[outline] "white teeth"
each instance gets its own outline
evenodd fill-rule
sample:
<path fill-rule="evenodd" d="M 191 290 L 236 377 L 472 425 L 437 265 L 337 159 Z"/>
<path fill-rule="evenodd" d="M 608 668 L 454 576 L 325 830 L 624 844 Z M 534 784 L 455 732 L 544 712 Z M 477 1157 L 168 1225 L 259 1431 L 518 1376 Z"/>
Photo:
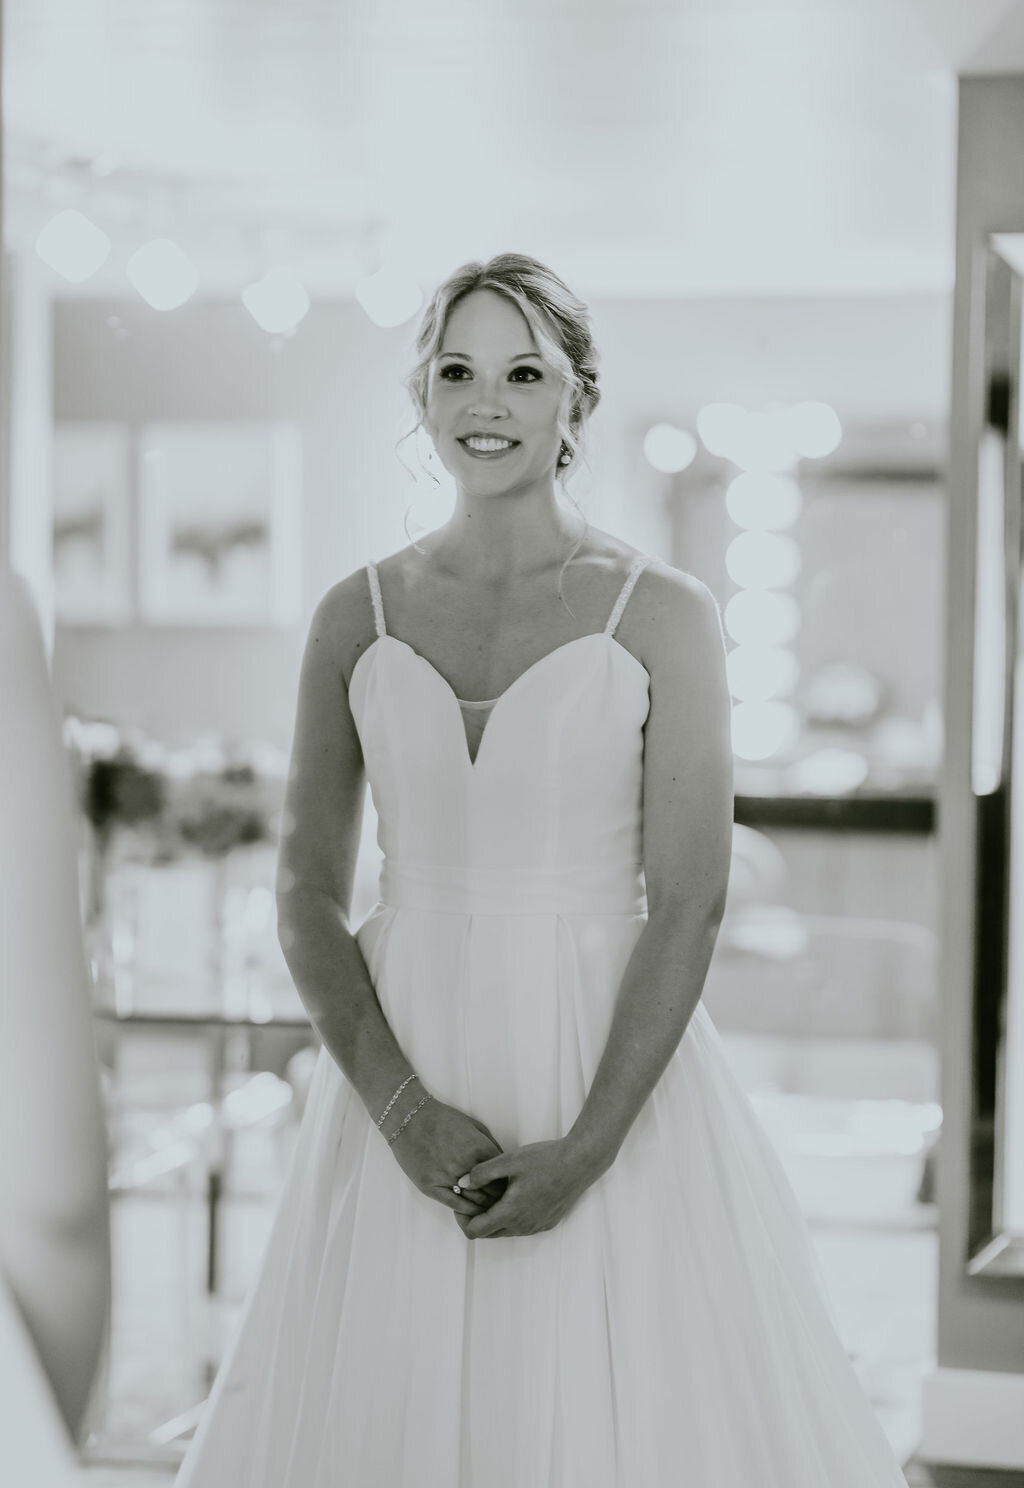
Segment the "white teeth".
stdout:
<path fill-rule="evenodd" d="M 485 452 L 495 451 L 512 447 L 512 441 L 495 438 L 475 437 L 468 437 L 464 442 L 468 447 Z"/>

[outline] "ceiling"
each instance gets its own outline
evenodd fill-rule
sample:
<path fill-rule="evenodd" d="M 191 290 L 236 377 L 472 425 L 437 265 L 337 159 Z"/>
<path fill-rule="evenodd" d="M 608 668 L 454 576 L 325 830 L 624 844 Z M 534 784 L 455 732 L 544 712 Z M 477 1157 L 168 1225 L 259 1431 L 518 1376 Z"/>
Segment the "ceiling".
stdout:
<path fill-rule="evenodd" d="M 384 258 L 405 264 L 426 284 L 467 259 L 508 249 L 536 253 L 589 295 L 948 291 L 952 284 L 957 72 L 1024 69 L 1024 5 L 1004 0 L 551 0 L 148 0 L 4 0 L 5 236 L 24 248 L 59 205 L 79 205 L 104 226 L 118 248 L 84 292 L 108 292 L 131 249 L 158 231 L 173 235 L 200 263 L 208 288 L 286 260 L 299 268 L 313 292 L 345 292 Z"/>

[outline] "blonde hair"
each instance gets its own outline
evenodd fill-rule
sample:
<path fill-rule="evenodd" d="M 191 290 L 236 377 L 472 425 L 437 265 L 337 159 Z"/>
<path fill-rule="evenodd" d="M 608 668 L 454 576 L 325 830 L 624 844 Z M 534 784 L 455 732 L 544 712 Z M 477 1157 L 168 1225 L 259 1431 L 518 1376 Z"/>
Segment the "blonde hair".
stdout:
<path fill-rule="evenodd" d="M 485 263 L 473 261 L 462 265 L 436 289 L 422 317 L 416 341 L 419 360 L 403 381 L 416 410 L 417 422 L 400 443 L 415 434 L 425 421 L 430 366 L 438 354 L 451 311 L 458 302 L 477 290 L 491 290 L 516 306 L 529 326 L 543 360 L 564 379 L 568 390 L 557 422 L 562 444 L 571 457 L 567 465 L 557 467 L 560 479 L 570 474 L 582 454 L 582 434 L 587 421 L 600 401 L 596 350 L 591 334 L 589 309 L 548 266 L 527 255 L 504 253 Z M 562 572 L 582 544 L 587 524 L 584 516 L 584 530 L 562 567 Z"/>

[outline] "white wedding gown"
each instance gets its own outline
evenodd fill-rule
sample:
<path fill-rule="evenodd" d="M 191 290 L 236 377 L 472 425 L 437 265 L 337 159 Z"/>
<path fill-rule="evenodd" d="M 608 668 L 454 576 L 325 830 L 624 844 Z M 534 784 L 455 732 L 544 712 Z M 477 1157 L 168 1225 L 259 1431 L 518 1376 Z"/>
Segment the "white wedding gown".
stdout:
<path fill-rule="evenodd" d="M 608 1169 L 555 1229 L 530 1236 L 468 1240 L 446 1208 L 415 1190 L 354 1090 L 327 1051 L 320 1051 L 295 1153 L 260 1270 L 179 1476 L 177 1488 L 906 1488 L 902 1471 L 842 1344 L 804 1219 L 779 1158 L 729 1065 L 710 1015 L 699 1003 L 679 1046 Z M 620 982 L 646 918 L 641 842 L 642 729 L 649 707 L 649 674 L 613 632 L 645 559 L 637 556 L 604 631 L 563 644 L 528 669 L 493 704 L 474 760 L 456 694 L 427 660 L 386 630 L 375 566 L 367 566 L 378 637 L 356 662 L 348 692 L 379 820 L 380 898 L 358 929 L 357 939 L 388 1022 L 427 1091 L 483 1120 L 503 1148 L 563 1136 L 576 1118 L 602 1054 Z"/>
<path fill-rule="evenodd" d="M 77 1488 L 86 1481 L 79 1467 L 77 1454 L 58 1407 L 56 1398 L 10 1284 L 0 1269 L 0 1482 L 13 1488 Z"/>

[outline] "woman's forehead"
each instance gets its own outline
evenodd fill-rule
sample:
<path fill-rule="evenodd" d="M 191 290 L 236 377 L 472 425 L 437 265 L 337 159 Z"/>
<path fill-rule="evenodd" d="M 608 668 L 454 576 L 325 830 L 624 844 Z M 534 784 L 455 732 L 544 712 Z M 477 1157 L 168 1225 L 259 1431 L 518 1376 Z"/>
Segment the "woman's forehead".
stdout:
<path fill-rule="evenodd" d="M 467 338 L 480 335 L 491 337 L 497 335 L 504 341 L 515 343 L 515 350 L 523 352 L 539 352 L 538 344 L 528 320 L 514 303 L 494 291 L 478 290 L 467 295 L 454 305 L 447 316 L 441 342 L 441 350 L 465 348 L 463 344 Z"/>

